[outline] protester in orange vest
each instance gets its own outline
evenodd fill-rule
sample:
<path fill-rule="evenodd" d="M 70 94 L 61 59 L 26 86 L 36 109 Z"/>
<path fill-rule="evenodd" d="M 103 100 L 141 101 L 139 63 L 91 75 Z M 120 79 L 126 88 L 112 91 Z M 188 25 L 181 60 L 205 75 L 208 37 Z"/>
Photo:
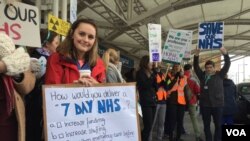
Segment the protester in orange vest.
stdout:
<path fill-rule="evenodd" d="M 181 139 L 181 134 L 183 122 L 184 115 L 186 102 L 185 97 L 185 93 L 187 84 L 187 80 L 186 76 L 183 75 L 183 72 L 179 64 L 174 64 L 172 70 L 167 74 L 166 81 L 166 86 L 168 97 L 167 103 L 168 111 L 168 116 L 169 122 L 168 120 L 169 126 L 169 140 L 172 141 L 180 141 Z M 173 132 L 176 125 L 177 122 L 177 132 L 176 137 L 173 136 Z"/>
<path fill-rule="evenodd" d="M 167 93 L 165 89 L 165 74 L 161 72 L 161 69 L 162 67 L 160 63 L 154 63 L 153 67 L 153 71 L 155 75 L 155 83 L 156 97 L 157 103 L 155 115 L 154 120 L 152 127 L 152 131 L 154 129 L 156 129 L 156 136 L 155 140 L 157 141 L 161 141 L 163 140 L 164 130 L 164 126 L 166 110 L 167 106 L 166 108 Z M 154 141 L 154 136 L 153 139 Z"/>

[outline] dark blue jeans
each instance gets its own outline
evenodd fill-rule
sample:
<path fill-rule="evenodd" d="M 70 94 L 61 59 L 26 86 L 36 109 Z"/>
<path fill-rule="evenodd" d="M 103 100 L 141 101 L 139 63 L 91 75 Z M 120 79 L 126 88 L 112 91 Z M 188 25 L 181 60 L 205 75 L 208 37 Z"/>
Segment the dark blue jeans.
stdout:
<path fill-rule="evenodd" d="M 223 113 L 223 108 L 221 107 L 205 107 L 201 106 L 201 111 L 203 122 L 204 129 L 206 141 L 212 141 L 212 135 L 210 127 L 211 120 L 211 116 L 213 117 L 214 127 L 215 127 L 214 136 L 214 141 L 221 141 L 221 133 L 222 135 L 221 130 L 222 130 L 221 127 L 222 124 L 221 121 Z"/>

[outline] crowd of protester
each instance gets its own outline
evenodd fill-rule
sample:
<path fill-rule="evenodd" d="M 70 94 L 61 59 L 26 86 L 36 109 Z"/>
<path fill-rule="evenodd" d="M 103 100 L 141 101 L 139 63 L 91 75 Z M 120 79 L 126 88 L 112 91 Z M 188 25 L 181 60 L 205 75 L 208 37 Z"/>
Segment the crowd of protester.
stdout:
<path fill-rule="evenodd" d="M 98 53 L 97 27 L 93 20 L 87 19 L 78 19 L 72 25 L 65 39 L 60 44 L 60 39 L 59 35 L 51 31 L 45 30 L 41 30 L 41 48 L 35 49 L 28 48 L 29 55 L 22 47 L 15 47 L 14 42 L 5 34 L 0 33 L 0 84 L 1 88 L 0 93 L 0 137 L 5 141 L 35 141 L 44 140 L 43 133 L 42 90 L 42 84 L 64 84 L 77 83 L 86 86 L 92 86 L 99 83 L 117 83 L 136 82 L 136 86 L 142 111 L 143 129 L 141 135 L 143 141 L 163 141 L 165 133 L 168 135 L 170 141 L 181 141 L 183 132 L 184 116 L 186 109 L 189 112 L 195 135 L 195 141 L 202 141 L 201 131 L 198 125 L 197 114 L 198 116 L 197 107 L 200 106 L 206 141 L 221 141 L 221 124 L 233 124 L 232 116 L 237 109 L 231 110 L 235 103 L 235 84 L 230 80 L 225 78 L 230 66 L 230 58 L 224 46 L 220 50 L 224 57 L 225 63 L 220 71 L 216 71 L 214 62 L 210 60 L 206 62 L 204 72 L 199 65 L 199 49 L 196 49 L 193 62 L 194 72 L 191 64 L 185 64 L 183 69 L 182 65 L 177 63 L 165 66 L 160 63 L 154 63 L 150 62 L 149 56 L 143 56 L 140 61 L 138 69 L 133 68 L 124 75 L 121 74 L 121 64 L 118 50 L 108 48 L 101 58 Z M 211 116 L 215 127 L 214 136 L 213 138 L 210 127 Z M 90 75 L 81 76 L 81 70 L 90 70 Z"/>

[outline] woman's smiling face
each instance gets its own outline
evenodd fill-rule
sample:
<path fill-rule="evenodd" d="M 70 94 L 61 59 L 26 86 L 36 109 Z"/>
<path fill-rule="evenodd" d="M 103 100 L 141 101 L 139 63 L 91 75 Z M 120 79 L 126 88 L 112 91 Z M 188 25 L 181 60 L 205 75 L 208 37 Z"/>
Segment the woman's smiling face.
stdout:
<path fill-rule="evenodd" d="M 90 24 L 86 23 L 80 23 L 78 27 L 75 30 L 72 37 L 73 39 L 74 46 L 76 47 L 78 55 L 83 55 L 87 52 L 91 50 L 96 40 L 96 31 L 95 27 Z"/>

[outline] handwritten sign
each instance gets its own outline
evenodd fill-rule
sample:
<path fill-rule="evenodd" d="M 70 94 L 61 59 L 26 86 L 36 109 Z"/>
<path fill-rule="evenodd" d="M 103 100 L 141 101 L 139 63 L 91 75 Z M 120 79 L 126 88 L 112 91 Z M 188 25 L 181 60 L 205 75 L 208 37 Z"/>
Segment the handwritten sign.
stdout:
<path fill-rule="evenodd" d="M 189 34 L 188 38 L 187 42 L 188 41 L 186 49 L 184 53 L 184 55 L 183 60 L 187 60 L 191 59 L 191 55 L 192 43 L 192 37 L 193 31 L 188 30 L 184 30 L 181 32 L 186 32 L 186 34 Z"/>
<path fill-rule="evenodd" d="M 179 30 L 170 29 L 165 43 L 163 49 L 162 55 L 162 59 L 164 62 L 171 63 L 180 63 L 182 60 L 184 56 L 186 49 L 191 47 L 190 46 L 192 41 L 192 33 L 191 31 Z"/>
<path fill-rule="evenodd" d="M 0 23 L 0 32 L 3 32 L 12 38 L 15 44 L 18 45 L 34 47 L 41 47 L 40 34 L 40 23 L 38 15 L 38 8 L 34 6 L 29 5 L 18 2 L 15 2 L 11 5 L 6 4 L 5 0 L 0 0 L 0 18 L 1 16 Z"/>
<path fill-rule="evenodd" d="M 148 24 L 148 28 L 149 44 L 149 50 L 150 58 L 150 62 L 160 62 L 162 60 L 161 57 L 161 45 L 162 47 L 161 42 L 161 25 L 159 24 Z"/>
<path fill-rule="evenodd" d="M 117 84 L 116 86 L 107 84 L 105 86 L 87 87 L 64 85 L 48 86 L 44 86 L 43 90 L 45 127 L 46 140 L 51 141 L 100 141 L 98 140 L 107 141 L 138 141 L 140 138 L 137 111 L 137 106 L 135 88 L 135 83 L 129 83 L 125 84 Z"/>
<path fill-rule="evenodd" d="M 68 31 L 70 28 L 70 23 L 68 23 L 68 22 L 54 16 L 50 14 L 48 16 L 48 29 L 57 33 L 61 35 L 66 36 L 68 32 Z"/>
<path fill-rule="evenodd" d="M 208 22 L 204 23 L 200 23 L 199 26 L 199 33 L 198 44 L 198 48 L 203 49 L 217 49 L 221 48 L 223 44 L 224 30 L 223 31 L 224 23 L 222 22 Z"/>

